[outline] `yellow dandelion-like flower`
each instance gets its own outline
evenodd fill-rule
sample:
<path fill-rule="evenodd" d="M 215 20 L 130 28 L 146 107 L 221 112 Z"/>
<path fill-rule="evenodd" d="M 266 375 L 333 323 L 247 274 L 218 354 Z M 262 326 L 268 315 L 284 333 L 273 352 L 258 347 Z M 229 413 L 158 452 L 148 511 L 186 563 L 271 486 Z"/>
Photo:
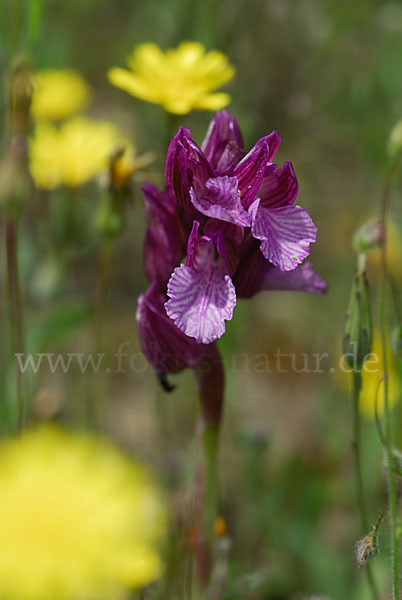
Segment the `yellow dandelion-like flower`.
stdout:
<path fill-rule="evenodd" d="M 103 599 L 115 598 L 125 590 L 140 587 L 161 576 L 162 567 L 158 546 L 165 533 L 165 515 L 160 496 L 146 472 L 104 441 L 85 435 L 72 435 L 56 429 L 44 428 L 0 445 L 0 596 L 8 600 L 54 600 Z"/>
<path fill-rule="evenodd" d="M 77 72 L 73 70 L 41 70 L 35 74 L 33 81 L 34 83 L 34 93 L 31 108 L 31 113 L 35 119 L 50 120 L 61 120 L 69 117 L 75 113 L 86 108 L 90 100 L 90 90 L 88 85 L 82 76 Z"/>
<path fill-rule="evenodd" d="M 108 73 L 109 81 L 116 86 L 139 98 L 153 103 L 160 104 L 169 112 L 175 114 L 185 114 L 194 109 L 219 110 L 230 103 L 230 96 L 226 93 L 214 93 L 217 89 L 232 79 L 235 73 L 234 67 L 230 64 L 226 55 L 216 49 L 208 52 L 200 42 L 182 42 L 176 49 L 170 49 L 164 52 L 154 43 L 146 43 L 135 48 L 132 54 L 128 57 L 127 62 L 131 70 L 115 67 L 110 69 Z"/>
<path fill-rule="evenodd" d="M 374 337 L 371 355 L 363 365 L 361 373 L 362 379 L 362 388 L 360 393 L 359 404 L 361 414 L 368 419 L 374 419 L 375 415 L 375 406 L 377 391 L 379 389 L 377 404 L 378 415 L 381 415 L 384 410 L 384 387 L 382 383 L 378 388 L 383 373 L 381 344 L 379 335 L 377 333 Z M 402 390 L 395 362 L 395 358 L 390 349 L 388 349 L 387 356 L 387 363 L 389 374 L 389 403 L 391 408 L 399 401 Z M 337 372 L 337 379 L 343 389 L 350 389 L 350 379 L 351 375 L 342 371 L 345 369 L 350 370 L 344 361 L 342 361 L 342 369 Z"/>
<path fill-rule="evenodd" d="M 92 120 L 84 117 L 74 117 L 57 127 L 49 123 L 38 123 L 34 135 L 29 141 L 30 172 L 37 186 L 46 189 L 54 189 L 64 184 L 71 187 L 79 186 L 86 182 L 100 172 L 107 170 L 110 155 L 114 147 L 123 141 L 123 136 L 114 125 L 108 122 Z"/>

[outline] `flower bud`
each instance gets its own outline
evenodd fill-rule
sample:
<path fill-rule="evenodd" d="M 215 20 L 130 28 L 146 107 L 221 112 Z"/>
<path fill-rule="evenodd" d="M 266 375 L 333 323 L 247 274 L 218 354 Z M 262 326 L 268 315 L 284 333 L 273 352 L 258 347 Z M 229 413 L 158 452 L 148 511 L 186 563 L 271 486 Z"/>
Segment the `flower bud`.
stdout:
<path fill-rule="evenodd" d="M 402 326 L 398 325 L 393 328 L 391 332 L 390 342 L 391 348 L 394 354 L 398 359 L 402 358 Z"/>
<path fill-rule="evenodd" d="M 360 253 L 372 248 L 380 247 L 384 244 L 385 238 L 385 229 L 383 221 L 369 221 L 360 227 L 356 232 L 353 238 L 353 246 L 356 252 Z"/>
<path fill-rule="evenodd" d="M 356 543 L 355 553 L 356 561 L 359 568 L 366 564 L 367 561 L 377 555 L 379 551 L 378 535 L 374 530 Z"/>
<path fill-rule="evenodd" d="M 369 286 L 364 269 L 364 260 L 363 255 L 360 255 L 354 281 L 352 287 L 348 311 L 347 313 L 345 331 L 343 342 L 343 349 L 344 357 L 350 367 L 354 369 L 361 369 L 367 355 L 371 352 L 373 332 L 371 306 Z"/>

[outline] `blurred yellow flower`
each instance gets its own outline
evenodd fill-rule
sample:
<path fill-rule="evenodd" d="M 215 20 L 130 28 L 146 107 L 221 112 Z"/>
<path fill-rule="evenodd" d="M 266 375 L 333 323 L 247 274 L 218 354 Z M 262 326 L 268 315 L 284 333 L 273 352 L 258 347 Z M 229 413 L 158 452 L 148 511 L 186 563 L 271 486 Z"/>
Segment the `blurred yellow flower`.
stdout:
<path fill-rule="evenodd" d="M 123 141 L 123 136 L 114 125 L 108 122 L 91 120 L 84 117 L 74 117 L 57 127 L 49 123 L 38 123 L 34 135 L 29 141 L 29 148 L 30 172 L 37 186 L 47 189 L 54 189 L 63 184 L 72 187 L 80 186 L 99 173 L 108 169 L 110 156 L 115 146 Z"/>
<path fill-rule="evenodd" d="M 370 419 L 374 419 L 375 415 L 375 408 L 376 396 L 379 383 L 383 374 L 381 344 L 379 334 L 375 334 L 371 354 L 362 367 L 362 389 L 360 395 L 360 411 L 363 416 Z M 390 395 L 389 399 L 391 408 L 399 401 L 402 390 L 400 380 L 396 369 L 395 358 L 390 349 L 388 349 L 387 356 L 387 362 L 389 373 L 389 391 Z M 351 384 L 351 375 L 344 370 L 349 368 L 342 359 L 342 368 L 337 373 L 337 378 L 341 386 L 345 389 L 349 389 Z M 378 401 L 377 407 L 379 415 L 383 414 L 384 408 L 384 387 L 382 383 L 379 388 Z"/>
<path fill-rule="evenodd" d="M 43 70 L 36 73 L 34 77 L 34 93 L 31 108 L 31 112 L 34 118 L 46 120 L 59 120 L 67 118 L 76 112 L 83 110 L 88 105 L 90 98 L 90 90 L 88 85 L 80 74 L 72 70 Z"/>
<path fill-rule="evenodd" d="M 194 109 L 219 110 L 230 103 L 230 96 L 226 93 L 213 93 L 219 88 L 233 78 L 235 71 L 234 67 L 230 64 L 226 55 L 219 51 L 213 50 L 206 53 L 205 47 L 197 42 L 183 42 L 175 49 L 169 49 L 164 53 L 155 43 L 147 43 L 136 47 L 127 62 L 131 70 L 116 67 L 109 69 L 108 78 L 111 83 L 137 97 L 152 103 L 161 104 L 168 112 L 176 114 L 185 114 Z"/>
<path fill-rule="evenodd" d="M 159 577 L 163 569 L 157 547 L 164 535 L 165 527 L 164 509 L 156 489 L 144 470 L 105 442 L 86 435 L 72 435 L 56 429 L 45 428 L 5 443 L 0 448 L 0 597 L 9 600 L 77 600 L 81 598 L 102 599 L 116 598 L 123 590 L 140 587 Z"/>

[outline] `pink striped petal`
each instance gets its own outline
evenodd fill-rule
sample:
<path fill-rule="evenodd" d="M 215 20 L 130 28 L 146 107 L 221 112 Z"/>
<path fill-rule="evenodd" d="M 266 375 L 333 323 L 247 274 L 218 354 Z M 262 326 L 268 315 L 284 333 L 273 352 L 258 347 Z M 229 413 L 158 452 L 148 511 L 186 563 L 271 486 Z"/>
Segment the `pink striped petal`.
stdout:
<path fill-rule="evenodd" d="M 298 183 L 291 163 L 288 160 L 282 167 L 277 169 L 269 175 L 264 177 L 258 191 L 258 195 L 261 200 L 261 204 L 265 206 L 278 207 L 293 204 L 296 199 L 298 192 Z"/>
<path fill-rule="evenodd" d="M 226 150 L 228 145 L 235 149 L 237 154 L 243 147 L 243 142 L 241 133 L 238 125 L 235 119 L 229 115 L 228 111 L 216 112 L 215 116 L 211 121 L 207 133 L 203 142 L 201 148 L 212 167 L 222 173 L 222 165 L 219 169 L 218 164 L 227 163 L 228 159 Z M 222 160 L 222 157 L 225 152 L 226 158 Z"/>
<path fill-rule="evenodd" d="M 180 330 L 188 336 L 193 338 L 199 343 L 209 343 L 222 336 L 225 331 L 225 320 L 231 320 L 236 302 L 235 288 L 229 276 L 224 274 L 219 266 L 212 266 L 207 269 L 199 271 L 185 265 L 181 265 L 174 270 L 168 284 L 167 292 L 169 299 L 165 304 L 166 313 Z"/>
<path fill-rule="evenodd" d="M 203 195 L 198 199 L 193 188 L 190 191 L 190 196 L 193 206 L 203 214 L 207 216 L 234 224 L 243 227 L 249 227 L 251 224 L 250 216 L 244 208 L 241 201 L 238 190 L 238 181 L 236 177 L 223 176 L 223 177 L 210 178 L 206 183 Z"/>
<path fill-rule="evenodd" d="M 317 230 L 309 215 L 308 211 L 298 206 L 268 207 L 262 206 L 258 198 L 250 207 L 249 211 L 252 218 L 252 233 L 254 237 L 261 240 L 261 251 L 266 259 L 283 271 L 291 271 L 309 255 L 309 244 L 315 242 Z"/>
<path fill-rule="evenodd" d="M 240 192 L 243 205 L 247 210 L 254 200 L 257 192 L 261 184 L 268 162 L 269 150 L 267 142 L 257 142 L 247 155 L 237 164 L 233 172 L 238 180 L 238 187 Z"/>

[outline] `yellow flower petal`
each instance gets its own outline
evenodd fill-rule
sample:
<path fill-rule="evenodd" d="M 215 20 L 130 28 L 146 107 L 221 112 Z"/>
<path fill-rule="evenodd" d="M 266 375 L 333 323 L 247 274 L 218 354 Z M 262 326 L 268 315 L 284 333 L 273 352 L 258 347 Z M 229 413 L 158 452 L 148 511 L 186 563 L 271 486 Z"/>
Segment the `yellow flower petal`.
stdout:
<path fill-rule="evenodd" d="M 63 184 L 72 187 L 80 186 L 108 167 L 109 158 L 114 146 L 127 142 L 124 137 L 113 124 L 105 121 L 97 121 L 82 117 L 74 117 L 57 127 L 48 123 L 38 123 L 34 135 L 29 141 L 29 165 L 32 176 L 37 186 L 47 189 L 54 189 Z"/>
<path fill-rule="evenodd" d="M 159 494 L 145 471 L 106 443 L 90 436 L 73 436 L 54 429 L 45 428 L 0 446 L 0 596 L 9 600 L 75 600 L 83 597 L 111 600 L 123 589 L 143 586 L 158 577 L 163 571 L 157 545 L 164 535 L 165 515 Z"/>
<path fill-rule="evenodd" d="M 114 85 L 141 99 L 148 100 L 152 97 L 154 102 L 158 101 L 159 94 L 143 79 L 135 75 L 126 69 L 115 67 L 108 70 L 108 80 Z"/>
<path fill-rule="evenodd" d="M 232 79 L 236 71 L 230 64 L 225 54 L 217 50 L 213 50 L 207 53 L 204 46 L 200 42 L 182 42 L 176 49 L 170 49 L 164 52 L 155 44 L 151 43 L 143 44 L 134 49 L 127 61 L 131 70 L 126 70 L 115 67 L 109 70 L 108 75 L 109 81 L 134 96 L 150 102 L 160 104 L 169 112 L 177 114 L 185 114 L 195 108 L 211 110 L 217 110 L 222 108 L 230 102 L 230 95 L 222 93 L 211 93 Z"/>
<path fill-rule="evenodd" d="M 79 111 L 83 110 L 88 105 L 90 98 L 90 90 L 88 85 L 80 74 L 72 70 L 43 70 L 36 73 L 33 80 L 34 84 L 34 91 L 31 109 L 31 113 L 35 119 L 50 120 L 59 120 L 64 119 Z"/>

